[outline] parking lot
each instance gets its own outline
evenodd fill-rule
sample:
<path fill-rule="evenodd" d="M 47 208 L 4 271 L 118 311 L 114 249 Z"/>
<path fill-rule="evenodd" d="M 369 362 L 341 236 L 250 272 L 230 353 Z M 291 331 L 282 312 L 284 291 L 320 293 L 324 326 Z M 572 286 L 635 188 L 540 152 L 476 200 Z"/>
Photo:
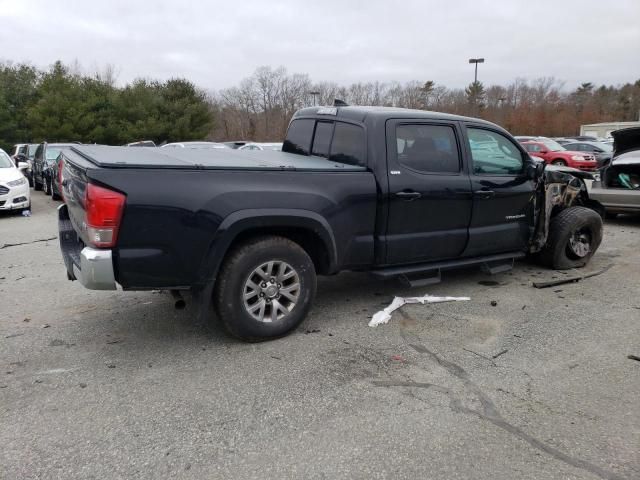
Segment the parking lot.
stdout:
<path fill-rule="evenodd" d="M 349 273 L 320 279 L 316 303 L 308 319 L 291 336 L 260 344 L 245 344 L 228 337 L 220 327 L 197 324 L 191 307 L 175 311 L 170 295 L 157 292 L 101 292 L 67 281 L 57 242 L 56 201 L 34 192 L 32 216 L 4 215 L 0 218 L 0 363 L 0 479 L 52 478 L 359 478 L 640 479 L 640 363 L 627 355 L 640 355 L 640 217 L 623 216 L 606 224 L 604 242 L 586 271 L 609 270 L 583 281 L 545 289 L 532 288 L 532 281 L 558 279 L 578 272 L 553 272 L 522 261 L 509 273 L 491 276 L 472 270 L 445 273 L 442 284 L 411 290 L 394 281 L 379 282 L 366 275 Z M 372 314 L 388 305 L 394 295 L 425 295 L 469 296 L 471 301 L 426 305 L 408 305 L 396 313 L 389 324 L 374 328 L 366 326 Z"/>

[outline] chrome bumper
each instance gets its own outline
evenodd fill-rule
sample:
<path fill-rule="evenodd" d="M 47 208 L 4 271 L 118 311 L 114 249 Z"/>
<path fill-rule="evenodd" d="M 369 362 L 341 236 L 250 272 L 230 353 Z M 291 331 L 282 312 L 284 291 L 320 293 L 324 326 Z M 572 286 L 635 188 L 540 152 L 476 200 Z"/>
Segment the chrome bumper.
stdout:
<path fill-rule="evenodd" d="M 95 290 L 116 290 L 116 285 L 113 267 L 112 254 L 111 250 L 101 250 L 88 247 L 84 247 L 80 253 L 80 266 L 73 264 L 73 275 L 85 288 Z"/>
<path fill-rule="evenodd" d="M 59 216 L 58 221 L 60 248 L 67 271 L 68 279 L 73 280 L 78 280 L 85 288 L 95 290 L 116 290 L 116 284 L 114 272 L 112 250 L 89 248 L 80 241 L 77 234 L 73 229 L 68 213 L 67 206 L 63 204 L 58 209 Z"/>

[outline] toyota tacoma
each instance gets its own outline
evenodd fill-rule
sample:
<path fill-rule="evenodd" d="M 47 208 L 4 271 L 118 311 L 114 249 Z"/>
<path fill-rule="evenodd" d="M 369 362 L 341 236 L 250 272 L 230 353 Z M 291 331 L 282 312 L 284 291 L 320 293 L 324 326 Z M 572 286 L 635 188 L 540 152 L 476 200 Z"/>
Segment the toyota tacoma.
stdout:
<path fill-rule="evenodd" d="M 602 240 L 602 206 L 589 198 L 584 181 L 590 173 L 534 161 L 510 134 L 498 126 L 482 120 L 439 113 L 394 108 L 341 106 L 304 108 L 292 117 L 282 151 L 247 151 L 171 149 L 137 149 L 91 145 L 75 146 L 62 151 L 58 180 L 65 203 L 59 208 L 60 244 L 69 280 L 78 280 L 88 289 L 169 290 L 177 296 L 183 291 L 190 291 L 201 315 L 208 315 L 211 302 L 224 326 L 236 337 L 253 342 L 281 336 L 296 327 L 306 316 L 316 293 L 316 275 L 332 275 L 344 270 L 367 271 L 380 278 L 401 277 L 414 286 L 438 281 L 443 270 L 477 264 L 492 273 L 510 268 L 515 259 L 530 255 L 554 269 L 581 267 L 591 258 Z"/>

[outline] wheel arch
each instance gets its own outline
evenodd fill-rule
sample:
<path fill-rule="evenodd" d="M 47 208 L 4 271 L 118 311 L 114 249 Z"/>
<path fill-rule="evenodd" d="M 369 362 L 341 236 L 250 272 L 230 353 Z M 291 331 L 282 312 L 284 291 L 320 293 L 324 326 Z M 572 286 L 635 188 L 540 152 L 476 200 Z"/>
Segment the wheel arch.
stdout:
<path fill-rule="evenodd" d="M 331 227 L 323 217 L 314 212 L 298 209 L 253 209 L 234 212 L 223 220 L 215 234 L 203 261 L 198 277 L 198 283 L 202 285 L 213 284 L 224 259 L 235 246 L 252 238 L 267 235 L 281 236 L 289 239 L 300 245 L 310 256 L 318 273 L 325 274 L 334 272 L 337 268 L 337 248 L 335 238 Z"/>

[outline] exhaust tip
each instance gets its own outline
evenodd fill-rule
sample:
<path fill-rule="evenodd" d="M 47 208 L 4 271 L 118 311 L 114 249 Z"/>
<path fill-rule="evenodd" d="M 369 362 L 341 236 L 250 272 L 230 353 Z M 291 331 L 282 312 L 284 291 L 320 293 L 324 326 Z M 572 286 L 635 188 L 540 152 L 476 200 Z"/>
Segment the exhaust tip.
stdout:
<path fill-rule="evenodd" d="M 186 306 L 186 302 L 179 291 L 177 290 L 170 290 L 171 295 L 174 299 L 174 308 L 177 310 L 181 310 L 185 308 Z"/>

